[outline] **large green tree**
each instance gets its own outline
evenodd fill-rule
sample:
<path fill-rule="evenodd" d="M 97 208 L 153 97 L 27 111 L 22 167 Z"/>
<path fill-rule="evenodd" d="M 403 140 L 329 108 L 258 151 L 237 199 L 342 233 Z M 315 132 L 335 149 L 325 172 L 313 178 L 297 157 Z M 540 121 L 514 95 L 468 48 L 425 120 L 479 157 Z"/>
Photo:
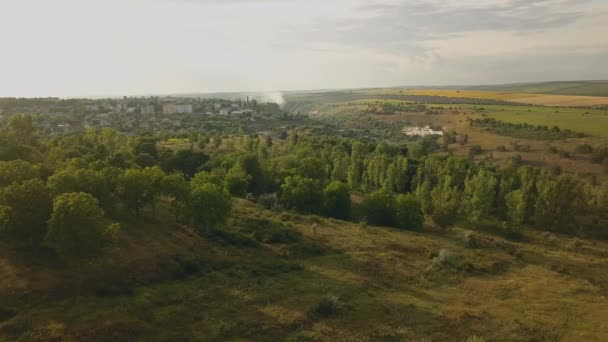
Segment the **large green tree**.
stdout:
<path fill-rule="evenodd" d="M 66 193 L 56 197 L 53 202 L 53 211 L 49 222 L 48 231 L 45 238 L 45 242 L 59 253 L 70 258 L 84 258 L 99 255 L 112 236 L 112 231 L 104 222 L 104 211 L 98 206 L 98 202 L 92 195 L 85 193 Z"/>
<path fill-rule="evenodd" d="M 393 193 L 385 189 L 381 189 L 372 193 L 367 196 L 362 204 L 362 208 L 363 214 L 369 224 L 381 226 L 395 226 L 395 197 Z"/>
<path fill-rule="evenodd" d="M 8 239 L 17 243 L 27 245 L 32 248 L 37 247 L 45 236 L 47 227 L 46 223 L 50 217 L 52 204 L 52 200 L 48 189 L 40 179 L 34 179 L 19 183 L 14 183 L 0 190 L 0 230 Z"/>
<path fill-rule="evenodd" d="M 281 187 L 281 201 L 286 208 L 293 209 L 301 212 L 310 213 L 318 213 L 321 208 L 323 195 L 320 184 L 318 181 L 308 178 L 304 178 L 297 175 L 295 176 L 290 176 L 285 179 L 285 183 Z"/>
<path fill-rule="evenodd" d="M 206 183 L 194 189 L 190 197 L 190 208 L 194 225 L 200 233 L 204 233 L 220 227 L 226 222 L 230 214 L 232 207 L 232 200 L 228 192 L 223 188 L 211 183 Z"/>
<path fill-rule="evenodd" d="M 424 222 L 424 215 L 420 201 L 412 194 L 401 194 L 396 197 L 395 201 L 396 223 L 401 228 L 412 230 L 418 230 L 422 229 Z"/>
<path fill-rule="evenodd" d="M 323 191 L 323 212 L 325 215 L 339 219 L 346 219 L 350 218 L 351 204 L 350 192 L 347 184 L 338 181 L 334 181 L 327 185 Z"/>

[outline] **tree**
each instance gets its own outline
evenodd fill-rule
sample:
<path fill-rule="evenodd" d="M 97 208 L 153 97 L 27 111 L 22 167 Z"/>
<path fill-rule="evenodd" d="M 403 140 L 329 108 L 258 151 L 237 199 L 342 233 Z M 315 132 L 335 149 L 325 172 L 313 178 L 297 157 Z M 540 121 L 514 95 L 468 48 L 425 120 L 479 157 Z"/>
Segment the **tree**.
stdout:
<path fill-rule="evenodd" d="M 347 185 L 338 181 L 334 181 L 327 185 L 323 191 L 323 211 L 326 216 L 347 220 L 350 216 L 351 206 L 350 192 Z"/>
<path fill-rule="evenodd" d="M 226 174 L 224 178 L 224 184 L 226 188 L 232 195 L 242 197 L 246 195 L 249 183 L 251 178 L 239 165 L 234 165 Z"/>
<path fill-rule="evenodd" d="M 174 171 L 178 171 L 182 173 L 186 176 L 190 178 L 194 176 L 199 169 L 209 160 L 208 156 L 202 152 L 197 152 L 190 149 L 184 149 L 178 151 L 174 153 L 170 153 L 169 160 L 164 163 L 166 164 L 165 171 L 170 172 Z"/>
<path fill-rule="evenodd" d="M 463 206 L 464 212 L 469 221 L 474 223 L 478 223 L 483 219 L 489 217 L 494 208 L 494 204 L 496 189 L 498 182 L 495 176 L 483 168 L 473 176 L 469 177 L 465 180 L 465 185 L 463 197 Z"/>
<path fill-rule="evenodd" d="M 87 169 L 79 169 L 67 168 L 58 171 L 47 180 L 47 186 L 57 194 L 75 192 L 84 192 L 92 195 L 97 198 L 103 207 L 110 208 L 113 203 L 111 193 L 113 189 L 110 184 L 111 180 L 106 178 L 110 175 L 103 172 Z"/>
<path fill-rule="evenodd" d="M 453 176 L 444 176 L 443 181 L 431 191 L 432 211 L 431 216 L 433 219 L 439 226 L 444 227 L 448 226 L 454 223 L 458 216 L 458 211 L 460 204 L 461 195 L 456 185 L 452 185 Z"/>
<path fill-rule="evenodd" d="M 264 193 L 265 187 L 265 176 L 261 164 L 257 155 L 251 154 L 247 154 L 237 159 L 237 165 L 243 170 L 251 177 L 250 180 L 247 191 L 254 194 L 259 194 Z"/>
<path fill-rule="evenodd" d="M 40 177 L 40 168 L 26 161 L 20 160 L 14 160 L 12 161 L 0 161 L 0 187 L 9 185 L 15 182 L 21 182 L 32 179 Z"/>
<path fill-rule="evenodd" d="M 323 196 L 319 182 L 309 178 L 305 178 L 297 175 L 295 176 L 290 176 L 285 179 L 285 183 L 281 187 L 281 202 L 286 206 L 284 207 L 306 213 L 318 213 L 321 208 L 322 200 Z"/>
<path fill-rule="evenodd" d="M 396 221 L 399 227 L 402 228 L 412 230 L 419 230 L 423 227 L 424 221 L 424 215 L 420 201 L 412 194 L 402 194 L 397 196 L 395 201 Z"/>
<path fill-rule="evenodd" d="M 27 244 L 31 248 L 37 247 L 45 236 L 47 227 L 46 224 L 51 214 L 52 204 L 50 193 L 42 181 L 38 179 L 34 179 L 19 183 L 14 183 L 5 188 L 0 190 L 0 226 L 0 231 L 12 241 L 23 244 Z"/>
<path fill-rule="evenodd" d="M 394 207 L 395 203 L 395 199 L 393 193 L 384 189 L 382 189 L 372 193 L 367 196 L 362 204 L 362 209 L 364 216 L 369 224 L 383 226 L 395 226 L 395 211 Z"/>
<path fill-rule="evenodd" d="M 186 204 L 190 190 L 189 186 L 182 174 L 176 173 L 178 174 L 172 174 L 164 177 L 161 184 L 161 193 L 167 200 L 169 202 L 171 211 L 175 218 L 176 222 L 180 222 L 180 217 L 184 215 L 187 206 Z"/>
<path fill-rule="evenodd" d="M 212 173 L 207 171 L 202 171 L 198 173 L 191 179 L 190 184 L 191 188 L 194 189 L 208 183 L 214 184 L 218 186 L 223 186 L 223 182 L 221 176 L 216 173 Z"/>
<path fill-rule="evenodd" d="M 194 189 L 190 197 L 190 207 L 194 224 L 200 233 L 208 232 L 221 226 L 226 222 L 230 214 L 232 206 L 232 200 L 228 192 L 224 189 L 214 184 L 206 183 Z"/>
<path fill-rule="evenodd" d="M 144 179 L 145 183 L 145 194 L 146 202 L 150 204 L 152 209 L 152 216 L 155 217 L 156 209 L 156 202 L 158 198 L 162 193 L 162 182 L 165 177 L 165 173 L 158 167 L 148 167 L 150 168 L 145 168 L 141 171 L 141 175 Z"/>
<path fill-rule="evenodd" d="M 326 177 L 325 167 L 323 162 L 319 158 L 313 157 L 307 157 L 300 160 L 298 170 L 297 168 L 297 173 L 304 178 L 308 178 L 317 180 L 324 181 Z"/>
<path fill-rule="evenodd" d="M 535 207 L 535 223 L 538 225 L 544 225 L 551 229 L 555 228 L 563 230 L 567 230 L 573 227 L 576 219 L 577 215 L 585 211 L 586 200 L 583 182 L 578 178 L 569 174 L 563 174 L 554 179 L 545 173 L 541 178 L 537 185 L 538 191 L 538 195 Z"/>
<path fill-rule="evenodd" d="M 156 161 L 155 157 L 148 153 L 141 153 L 139 154 L 138 154 L 135 160 L 135 162 L 138 166 L 143 167 L 151 167 L 155 165 Z"/>
<path fill-rule="evenodd" d="M 352 144 L 351 160 L 350 164 L 348 168 L 347 175 L 348 182 L 351 189 L 359 189 L 361 185 L 364 169 L 364 158 L 367 151 L 367 146 L 361 142 L 357 141 Z"/>
<path fill-rule="evenodd" d="M 92 195 L 84 193 L 68 193 L 57 196 L 53 202 L 53 211 L 49 223 L 49 228 L 45 238 L 45 242 L 59 253 L 70 258 L 83 258 L 95 256 L 101 253 L 101 252 L 111 238 L 112 230 L 103 223 L 104 214 L 103 210 L 98 206 L 97 201 Z"/>
<path fill-rule="evenodd" d="M 507 209 L 508 209 L 507 214 L 510 223 L 513 228 L 520 228 L 524 222 L 525 219 L 526 209 L 525 197 L 523 191 L 520 189 L 511 192 L 507 194 L 505 198 Z"/>
<path fill-rule="evenodd" d="M 147 181 L 142 174 L 142 170 L 138 169 L 129 169 L 118 178 L 117 191 L 120 197 L 121 197 L 128 207 L 135 211 L 136 216 L 139 215 L 141 208 L 145 205 L 147 197 L 147 191 L 148 185 Z"/>

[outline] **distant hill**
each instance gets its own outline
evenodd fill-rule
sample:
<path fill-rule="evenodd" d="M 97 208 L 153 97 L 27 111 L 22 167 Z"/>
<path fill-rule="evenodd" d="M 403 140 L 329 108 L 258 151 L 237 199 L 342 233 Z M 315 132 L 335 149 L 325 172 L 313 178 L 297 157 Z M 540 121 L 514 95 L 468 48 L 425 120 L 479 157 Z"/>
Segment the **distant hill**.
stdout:
<path fill-rule="evenodd" d="M 608 80 L 604 81 L 567 81 L 551 82 L 529 83 L 510 84 L 500 85 L 488 85 L 463 87 L 463 89 L 472 90 L 488 91 L 507 92 L 530 93 L 565 95 L 588 96 L 608 96 Z"/>

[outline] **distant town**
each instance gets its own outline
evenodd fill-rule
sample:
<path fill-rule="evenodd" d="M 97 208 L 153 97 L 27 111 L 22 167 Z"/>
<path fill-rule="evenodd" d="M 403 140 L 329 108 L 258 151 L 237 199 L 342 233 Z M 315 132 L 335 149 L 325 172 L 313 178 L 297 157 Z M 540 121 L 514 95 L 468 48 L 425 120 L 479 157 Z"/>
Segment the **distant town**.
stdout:
<path fill-rule="evenodd" d="M 28 114 L 33 116 L 38 129 L 47 134 L 67 133 L 89 129 L 112 128 L 127 132 L 171 130 L 172 131 L 194 131 L 204 129 L 205 121 L 214 120 L 250 122 L 272 119 L 291 119 L 295 115 L 282 111 L 278 103 L 264 102 L 246 96 L 242 99 L 233 100 L 213 98 L 135 97 L 125 97 L 118 99 L 72 99 L 44 98 L 32 99 L 4 98 L 0 99 L 0 122 L 14 114 Z"/>

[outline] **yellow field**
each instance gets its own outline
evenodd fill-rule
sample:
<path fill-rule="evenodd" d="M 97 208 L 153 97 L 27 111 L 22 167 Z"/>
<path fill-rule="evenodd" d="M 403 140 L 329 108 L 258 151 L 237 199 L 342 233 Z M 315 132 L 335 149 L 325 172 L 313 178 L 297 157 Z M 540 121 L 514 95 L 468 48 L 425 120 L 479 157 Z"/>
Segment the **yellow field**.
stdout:
<path fill-rule="evenodd" d="M 429 96 L 436 96 L 453 97 L 470 98 L 481 99 L 498 100 L 511 101 L 517 99 L 531 98 L 536 97 L 541 95 L 536 94 L 500 92 L 469 91 L 459 90 L 408 90 L 405 92 L 407 94 Z"/>
<path fill-rule="evenodd" d="M 527 93 L 503 92 L 474 91 L 445 89 L 410 89 L 389 88 L 385 89 L 374 89 L 360 91 L 364 94 L 385 95 L 408 95 L 431 96 L 439 96 L 455 98 L 466 98 L 509 101 L 535 105 L 558 106 L 568 107 L 577 106 L 597 106 L 608 105 L 608 97 L 584 96 L 556 95 L 551 95 Z"/>

